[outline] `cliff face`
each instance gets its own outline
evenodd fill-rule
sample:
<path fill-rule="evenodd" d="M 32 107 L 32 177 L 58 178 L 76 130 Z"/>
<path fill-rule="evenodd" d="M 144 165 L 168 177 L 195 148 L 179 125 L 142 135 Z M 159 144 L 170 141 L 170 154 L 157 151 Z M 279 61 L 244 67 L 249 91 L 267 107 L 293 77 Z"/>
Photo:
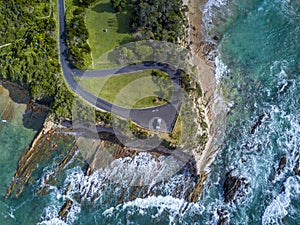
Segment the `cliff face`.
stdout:
<path fill-rule="evenodd" d="M 36 104 L 30 101 L 29 95 L 27 91 L 17 85 L 10 82 L 2 81 L 0 87 L 0 99 L 1 97 L 0 105 L 1 119 L 5 121 L 10 122 L 16 125 L 23 125 L 25 128 L 30 129 L 37 131 L 41 128 L 44 120 L 49 112 L 49 108 L 41 105 Z"/>
<path fill-rule="evenodd" d="M 1 97 L 0 106 L 1 118 L 2 120 L 12 122 L 16 124 L 22 124 L 23 122 L 23 117 L 22 112 L 26 112 L 27 105 L 29 101 L 28 93 L 24 90 L 18 88 L 14 85 L 10 83 L 2 83 L 0 86 L 0 99 Z M 10 90 L 15 90 L 13 91 L 8 91 Z"/>

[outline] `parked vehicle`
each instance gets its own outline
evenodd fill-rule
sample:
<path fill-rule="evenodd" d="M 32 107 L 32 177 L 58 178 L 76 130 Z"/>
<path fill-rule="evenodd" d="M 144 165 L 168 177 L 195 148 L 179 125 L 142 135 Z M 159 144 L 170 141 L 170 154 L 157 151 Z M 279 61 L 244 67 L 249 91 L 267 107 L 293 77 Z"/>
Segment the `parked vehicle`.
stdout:
<path fill-rule="evenodd" d="M 158 118 L 156 122 L 155 129 L 158 130 L 161 128 L 161 123 L 162 119 L 160 118 Z"/>

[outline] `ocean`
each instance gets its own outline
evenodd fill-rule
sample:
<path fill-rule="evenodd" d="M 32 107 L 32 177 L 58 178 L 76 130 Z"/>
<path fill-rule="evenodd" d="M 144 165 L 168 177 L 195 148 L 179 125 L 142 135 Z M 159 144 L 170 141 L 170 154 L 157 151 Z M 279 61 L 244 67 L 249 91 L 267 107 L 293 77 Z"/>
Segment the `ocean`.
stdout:
<path fill-rule="evenodd" d="M 51 173 L 56 164 L 55 159 L 42 166 L 37 165 L 37 170 L 19 198 L 11 196 L 5 201 L 0 201 L 0 224 L 11 225 L 18 224 L 36 224 L 40 225 L 53 224 L 110 224 L 114 225 L 121 224 L 145 225 L 152 224 L 191 224 L 208 225 L 215 224 L 252 225 L 261 224 L 265 225 L 282 224 L 293 225 L 300 224 L 300 179 L 299 175 L 300 119 L 300 41 L 300 2 L 296 0 L 231 0 L 215 1 L 209 0 L 205 6 L 203 21 L 207 40 L 217 43 L 216 76 L 220 86 L 220 93 L 228 107 L 228 112 L 222 128 L 222 142 L 217 143 L 219 150 L 203 189 L 201 196 L 196 203 L 187 203 L 186 197 L 195 184 L 195 180 L 188 169 L 184 168 L 167 180 L 155 181 L 155 177 L 161 176 L 156 172 L 166 167 L 163 158 L 157 160 L 149 153 L 140 153 L 134 156 L 114 160 L 112 166 L 100 169 L 89 176 L 84 175 L 85 162 L 77 156 L 68 166 L 55 177 L 56 182 L 47 185 L 48 191 L 45 195 L 35 194 L 36 188 L 44 182 L 42 178 Z M 15 105 L 16 116 L 0 123 L 1 173 L 0 191 L 3 196 L 10 182 L 23 149 L 28 145 L 37 131 L 24 126 L 20 119 L 26 108 Z M 235 178 L 238 191 L 227 201 L 224 196 L 224 184 L 229 175 Z M 64 221 L 58 217 L 59 211 L 67 199 L 73 202 Z M 65 144 L 60 146 L 61 151 L 66 151 L 74 140 L 69 139 Z M 7 95 L 0 95 L 1 104 L 9 99 Z M 1 120 L 3 116 L 4 107 L 0 107 Z"/>

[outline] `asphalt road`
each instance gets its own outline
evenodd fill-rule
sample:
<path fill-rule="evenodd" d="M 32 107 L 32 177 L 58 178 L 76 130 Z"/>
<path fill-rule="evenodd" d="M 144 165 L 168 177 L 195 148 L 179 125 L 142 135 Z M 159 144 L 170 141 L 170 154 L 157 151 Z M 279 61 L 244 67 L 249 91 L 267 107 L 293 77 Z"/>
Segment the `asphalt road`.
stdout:
<path fill-rule="evenodd" d="M 68 50 L 66 42 L 66 30 L 65 9 L 64 0 L 58 0 L 59 28 L 59 33 L 60 37 L 59 41 L 60 53 L 60 59 L 63 75 L 66 82 L 70 89 L 83 99 L 99 109 L 105 111 L 115 114 L 124 118 L 129 119 L 143 127 L 151 130 L 155 130 L 157 118 L 161 118 L 162 120 L 159 130 L 165 132 L 171 132 L 175 123 L 180 104 L 180 100 L 176 97 L 180 89 L 179 80 L 177 71 L 173 70 L 169 65 L 152 62 L 147 62 L 136 65 L 131 65 L 119 68 L 105 70 L 81 71 L 73 67 L 68 58 Z M 161 70 L 167 73 L 172 79 L 174 86 L 173 96 L 170 102 L 164 105 L 149 108 L 139 109 L 128 109 L 113 104 L 90 93 L 79 86 L 73 76 L 99 77 L 123 74 L 142 70 L 151 69 Z"/>

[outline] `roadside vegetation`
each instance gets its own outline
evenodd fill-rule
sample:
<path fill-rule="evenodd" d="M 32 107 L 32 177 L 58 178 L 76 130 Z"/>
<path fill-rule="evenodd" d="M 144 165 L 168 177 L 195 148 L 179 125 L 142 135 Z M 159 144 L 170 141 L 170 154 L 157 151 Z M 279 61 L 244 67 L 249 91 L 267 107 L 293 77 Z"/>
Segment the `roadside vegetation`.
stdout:
<path fill-rule="evenodd" d="M 143 108 L 155 106 L 164 104 L 171 99 L 173 89 L 173 85 L 171 80 L 169 76 L 161 71 L 153 70 L 145 70 L 127 74 L 116 75 L 108 77 L 92 78 L 83 78 L 77 81 L 81 87 L 97 96 L 117 105 L 128 108 Z"/>
<path fill-rule="evenodd" d="M 73 100 L 73 96 L 66 86 L 61 75 L 59 62 L 57 42 L 56 23 L 53 14 L 53 5 L 53 1 L 49 0 L 18 0 L 14 1 L 2 1 L 0 5 L 0 16 L 2 23 L 0 41 L 1 48 L 0 53 L 0 63 L 1 69 L 0 74 L 0 78 L 14 82 L 29 90 L 31 98 L 37 102 L 46 105 L 51 106 L 52 110 L 56 115 L 61 116 L 70 117 L 71 105 Z"/>
<path fill-rule="evenodd" d="M 87 42 L 89 37 L 89 33 L 85 21 L 85 17 L 89 7 L 91 5 L 96 1 L 94 0 L 65 0 L 66 14 L 67 43 L 68 47 L 69 59 L 73 65 L 80 69 L 86 70 L 90 66 L 92 62 L 91 53 L 91 49 Z"/>
<path fill-rule="evenodd" d="M 18 84 L 29 91 L 32 101 L 51 107 L 51 112 L 55 115 L 56 119 L 65 118 L 72 119 L 72 110 L 74 98 L 73 94 L 66 85 L 62 76 L 59 62 L 57 22 L 57 9 L 56 1 L 46 0 L 17 0 L 15 1 L 5 1 L 0 4 L 0 17 L 2 21 L 0 41 L 0 64 L 1 68 L 0 73 L 0 79 L 4 80 L 8 80 Z M 110 113 L 96 112 L 96 121 L 109 120 Z M 86 110 L 78 111 L 78 117 L 87 118 Z M 85 109 L 91 110 L 91 106 L 81 102 Z"/>

